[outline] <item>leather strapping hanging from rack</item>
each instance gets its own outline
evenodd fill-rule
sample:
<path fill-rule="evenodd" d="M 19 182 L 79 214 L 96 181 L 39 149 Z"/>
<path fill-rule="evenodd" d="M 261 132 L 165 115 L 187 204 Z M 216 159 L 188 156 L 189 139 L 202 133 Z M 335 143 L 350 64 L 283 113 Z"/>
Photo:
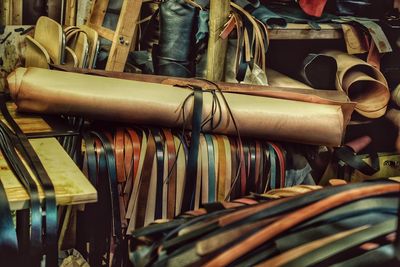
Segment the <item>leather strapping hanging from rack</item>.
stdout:
<path fill-rule="evenodd" d="M 45 222 L 45 228 L 44 253 L 46 256 L 46 265 L 51 266 L 55 266 L 57 263 L 58 256 L 57 245 L 57 208 L 54 187 L 49 177 L 38 156 L 31 145 L 28 139 L 21 129 L 11 116 L 6 105 L 6 97 L 4 94 L 0 96 L 0 108 L 4 118 L 11 127 L 17 137 L 16 142 L 20 144 L 20 151 L 19 151 L 30 167 L 42 186 L 45 196 L 43 208 L 45 212 L 44 218 Z"/>

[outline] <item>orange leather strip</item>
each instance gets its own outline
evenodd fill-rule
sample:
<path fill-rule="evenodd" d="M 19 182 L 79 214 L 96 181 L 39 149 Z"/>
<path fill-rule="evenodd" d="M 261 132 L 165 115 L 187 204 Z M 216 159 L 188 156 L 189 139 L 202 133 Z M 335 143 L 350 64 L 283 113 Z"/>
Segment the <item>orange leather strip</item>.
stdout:
<path fill-rule="evenodd" d="M 117 128 L 115 135 L 114 142 L 114 150 L 116 165 L 117 179 L 119 183 L 126 182 L 125 171 L 124 150 L 125 146 L 124 139 L 124 132 L 123 128 Z"/>

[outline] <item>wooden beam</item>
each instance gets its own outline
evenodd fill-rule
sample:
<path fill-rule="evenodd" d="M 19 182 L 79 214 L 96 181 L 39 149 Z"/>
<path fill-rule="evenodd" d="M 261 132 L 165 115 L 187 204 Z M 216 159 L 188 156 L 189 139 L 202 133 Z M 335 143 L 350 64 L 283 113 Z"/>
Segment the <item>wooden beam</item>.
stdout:
<path fill-rule="evenodd" d="M 12 13 L 12 25 L 22 25 L 23 4 L 23 0 L 12 0 L 12 9 L 11 7 Z"/>
<path fill-rule="evenodd" d="M 222 39 L 220 36 L 221 31 L 223 30 L 224 26 L 228 19 L 230 12 L 230 0 L 210 0 L 209 33 L 209 39 L 207 53 L 207 79 L 214 81 L 221 81 L 224 79 L 225 63 L 225 58 L 227 50 L 228 39 Z"/>
<path fill-rule="evenodd" d="M 89 23 L 89 27 L 98 32 L 99 36 L 111 41 L 115 38 L 114 37 L 115 32 L 107 28 L 103 27 L 99 25 L 94 25 L 96 24 Z"/>
<path fill-rule="evenodd" d="M 277 28 L 269 29 L 269 38 L 272 40 L 300 40 L 305 39 L 303 40 L 312 39 L 343 39 L 343 32 L 340 24 L 320 24 L 321 29 L 319 30 L 312 29 L 308 24 L 294 24 L 290 23 L 292 24 L 288 24 L 286 28 Z"/>
<path fill-rule="evenodd" d="M 89 22 L 94 25 L 102 25 L 104 20 L 105 15 L 108 7 L 109 1 L 110 0 L 94 0 L 92 8 L 90 20 Z"/>
<path fill-rule="evenodd" d="M 75 26 L 76 24 L 76 9 L 77 5 L 76 0 L 66 0 L 66 2 L 65 7 L 66 5 L 65 12 L 65 20 L 64 24 L 67 26 Z"/>
<path fill-rule="evenodd" d="M 113 40 L 106 67 L 106 70 L 113 71 L 124 71 L 124 69 L 128 55 L 130 51 L 130 47 L 132 43 L 136 43 L 136 38 L 134 34 L 136 30 L 142 4 L 142 0 L 125 0 L 122 7 L 117 26 Z"/>

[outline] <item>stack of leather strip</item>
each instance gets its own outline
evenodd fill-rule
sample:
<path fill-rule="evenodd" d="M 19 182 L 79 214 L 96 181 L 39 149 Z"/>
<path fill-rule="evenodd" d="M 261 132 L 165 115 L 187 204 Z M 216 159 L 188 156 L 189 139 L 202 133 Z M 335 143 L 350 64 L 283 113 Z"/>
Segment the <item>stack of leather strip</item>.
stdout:
<path fill-rule="evenodd" d="M 188 141 L 193 142 L 188 135 L 168 129 L 150 128 L 118 128 L 113 132 L 102 130 L 93 130 L 84 134 L 84 155 L 83 170 L 98 191 L 99 203 L 87 205 L 85 212 L 81 214 L 82 232 L 77 235 L 81 238 L 81 249 L 86 250 L 84 244 L 89 243 L 89 249 L 86 254 L 90 264 L 97 264 L 102 261 L 118 264 L 127 253 L 126 246 L 127 236 L 138 227 L 142 227 L 160 219 L 171 219 L 185 211 L 202 207 L 206 203 L 229 200 L 252 193 L 263 194 L 268 190 L 300 184 L 314 184 L 310 174 L 311 169 L 304 157 L 296 153 L 291 147 L 269 142 L 250 139 L 242 140 L 237 138 L 218 135 L 201 134 L 199 138 L 199 152 L 195 164 L 195 177 L 191 178 L 190 173 L 191 168 L 190 155 L 192 148 L 188 146 Z M 193 188 L 187 187 L 193 179 L 195 184 Z"/>
<path fill-rule="evenodd" d="M 230 205 L 214 205 L 199 211 L 188 213 L 168 222 L 155 223 L 134 232 L 130 257 L 135 266 L 340 266 L 377 266 L 383 264 L 390 266 L 398 266 L 399 262 L 395 255 L 399 250 L 396 239 L 400 184 L 388 181 L 329 187 L 297 196 L 272 201 L 268 200 L 256 204 L 246 201 L 247 205 L 243 206 L 243 199 Z"/>

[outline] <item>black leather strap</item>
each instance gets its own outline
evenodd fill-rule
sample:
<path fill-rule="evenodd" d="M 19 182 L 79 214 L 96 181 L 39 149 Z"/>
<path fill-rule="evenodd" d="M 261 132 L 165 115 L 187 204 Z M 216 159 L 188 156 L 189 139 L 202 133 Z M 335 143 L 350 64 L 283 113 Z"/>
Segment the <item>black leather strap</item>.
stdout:
<path fill-rule="evenodd" d="M 182 208 L 182 212 L 190 210 L 194 208 L 194 202 L 196 182 L 198 164 L 198 159 L 200 136 L 201 127 L 202 119 L 203 95 L 202 89 L 199 87 L 193 87 L 194 91 L 194 103 L 192 115 L 192 131 L 190 147 L 187 166 L 186 173 L 186 181 L 184 194 L 183 199 Z"/>
<path fill-rule="evenodd" d="M 11 213 L 8 201 L 5 190 L 3 184 L 0 179 L 0 266 L 20 266 L 21 262 L 18 256 L 18 249 L 17 238 Z"/>
<path fill-rule="evenodd" d="M 108 183 L 109 190 L 111 201 L 110 200 L 111 205 L 112 223 L 112 233 L 114 249 L 114 256 L 112 262 L 112 266 L 120 266 L 122 258 L 121 251 L 121 246 L 123 242 L 122 237 L 121 221 L 120 214 L 117 182 L 115 157 L 113 148 L 109 140 L 105 134 L 96 131 L 92 131 L 92 134 L 98 138 L 103 146 L 106 163 Z"/>
<path fill-rule="evenodd" d="M 157 171 L 157 179 L 156 200 L 155 219 L 161 219 L 162 217 L 163 194 L 164 174 L 164 147 L 162 137 L 160 133 L 159 129 L 155 128 L 153 129 L 152 130 L 152 134 L 154 138 L 156 145 L 156 149 Z"/>
<path fill-rule="evenodd" d="M 363 174 L 371 176 L 375 173 L 380 170 L 379 162 L 379 158 L 377 154 L 378 153 L 375 153 L 371 154 L 371 165 L 369 165 L 359 157 L 355 154 L 355 152 L 351 148 L 347 146 L 344 146 L 334 151 L 337 159 L 341 160 L 348 165 L 353 168 L 363 173 Z"/>
<path fill-rule="evenodd" d="M 6 100 L 4 94 L 0 96 L 0 108 L 3 115 L 9 125 L 10 125 L 17 137 L 16 141 L 21 145 L 18 147 L 22 156 L 26 161 L 39 181 L 44 192 L 45 197 L 43 201 L 44 203 L 43 207 L 45 224 L 44 225 L 45 229 L 44 246 L 44 253 L 46 256 L 46 266 L 56 266 L 58 259 L 57 236 L 57 213 L 56 198 L 52 182 L 38 156 L 29 142 L 28 139 L 21 129 L 11 116 L 6 106 Z"/>

